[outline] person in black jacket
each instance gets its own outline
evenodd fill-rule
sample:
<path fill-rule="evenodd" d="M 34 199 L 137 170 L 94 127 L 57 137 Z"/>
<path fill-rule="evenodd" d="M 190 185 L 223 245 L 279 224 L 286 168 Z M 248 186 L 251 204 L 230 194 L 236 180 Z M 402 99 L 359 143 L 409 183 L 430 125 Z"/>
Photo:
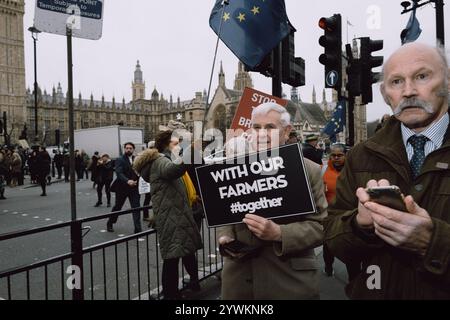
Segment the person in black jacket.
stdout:
<path fill-rule="evenodd" d="M 92 156 L 90 164 L 89 169 L 91 172 L 91 180 L 93 183 L 93 188 L 95 188 L 96 184 L 98 187 L 97 178 L 98 172 L 98 168 L 97 164 L 100 159 L 98 151 L 95 151 L 93 156 Z M 109 156 L 108 157 L 109 159 Z"/>
<path fill-rule="evenodd" d="M 62 175 L 63 161 L 63 156 L 59 150 L 56 150 L 56 154 L 54 156 L 53 161 L 57 170 L 58 175 L 57 179 L 61 179 Z"/>
<path fill-rule="evenodd" d="M 97 190 L 98 200 L 94 207 L 102 206 L 102 190 L 104 186 L 107 199 L 107 207 L 111 207 L 111 195 L 110 190 L 111 182 L 113 181 L 114 169 L 113 163 L 110 158 L 108 154 L 103 154 L 101 158 L 96 161 L 95 178 L 94 182 L 97 186 Z M 94 172 L 94 169 L 91 170 Z"/>
<path fill-rule="evenodd" d="M 37 181 L 40 185 L 42 189 L 42 193 L 41 196 L 47 196 L 46 191 L 47 177 L 50 173 L 51 158 L 47 151 L 41 146 L 40 148 L 39 146 L 39 151 L 36 156 L 36 160 L 35 164 Z"/>
<path fill-rule="evenodd" d="M 302 147 L 303 156 L 308 159 L 320 165 L 323 165 L 322 159 L 323 155 L 323 151 L 318 148 L 317 149 L 318 140 L 318 136 L 313 134 L 308 134 L 305 139 L 305 142 Z"/>
<path fill-rule="evenodd" d="M 131 167 L 135 157 L 133 155 L 136 146 L 130 142 L 124 144 L 124 155 L 119 158 L 115 161 L 115 171 L 117 177 L 113 184 L 113 192 L 116 192 L 115 204 L 111 212 L 119 211 L 121 210 L 127 198 L 128 198 L 132 209 L 140 207 L 140 196 L 138 190 L 138 177 L 136 173 Z M 133 212 L 134 232 L 138 233 L 142 231 L 140 219 L 140 210 Z M 107 232 L 114 232 L 113 224 L 117 222 L 118 216 L 114 215 L 107 221 Z"/>

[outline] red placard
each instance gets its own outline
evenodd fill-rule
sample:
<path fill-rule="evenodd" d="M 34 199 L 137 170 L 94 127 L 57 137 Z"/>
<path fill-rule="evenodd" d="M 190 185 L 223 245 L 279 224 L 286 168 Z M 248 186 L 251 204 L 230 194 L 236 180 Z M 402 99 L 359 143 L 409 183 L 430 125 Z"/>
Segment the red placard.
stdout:
<path fill-rule="evenodd" d="M 270 102 L 274 102 L 286 108 L 288 101 L 265 93 L 251 88 L 246 87 L 244 91 L 239 104 L 236 110 L 230 129 L 235 132 L 239 132 L 246 131 L 251 128 L 251 115 L 253 108 L 254 108 L 263 103 Z M 236 134 L 231 135 L 236 137 Z"/>

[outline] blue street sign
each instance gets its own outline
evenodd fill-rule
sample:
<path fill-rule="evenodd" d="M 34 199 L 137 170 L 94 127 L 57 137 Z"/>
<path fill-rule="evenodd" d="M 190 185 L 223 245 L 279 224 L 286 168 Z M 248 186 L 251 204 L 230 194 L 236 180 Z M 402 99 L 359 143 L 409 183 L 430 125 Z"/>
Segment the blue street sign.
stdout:
<path fill-rule="evenodd" d="M 338 73 L 334 70 L 333 70 L 329 72 L 326 77 L 326 82 L 328 86 L 334 87 L 337 83 L 339 79 L 338 78 Z"/>

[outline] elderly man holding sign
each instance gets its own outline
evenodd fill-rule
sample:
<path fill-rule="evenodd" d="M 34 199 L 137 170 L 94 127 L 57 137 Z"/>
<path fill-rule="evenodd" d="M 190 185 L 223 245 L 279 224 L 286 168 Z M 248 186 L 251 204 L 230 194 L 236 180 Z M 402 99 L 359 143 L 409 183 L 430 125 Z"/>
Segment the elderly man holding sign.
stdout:
<path fill-rule="evenodd" d="M 318 264 L 313 249 L 322 244 L 323 236 L 322 220 L 327 216 L 327 203 L 325 197 L 320 167 L 308 159 L 304 159 L 307 172 L 317 210 L 312 215 L 300 215 L 269 220 L 258 215 L 257 211 L 253 214 L 246 214 L 242 224 L 236 224 L 219 228 L 218 236 L 221 247 L 225 247 L 237 240 L 239 245 L 243 245 L 249 248 L 258 248 L 253 255 L 246 255 L 222 250 L 225 256 L 222 277 L 222 299 L 319 299 L 319 279 Z M 252 144 L 256 151 L 275 148 L 284 145 L 292 128 L 290 124 L 290 116 L 285 108 L 275 103 L 264 103 L 252 110 Z M 298 194 L 299 202 L 310 195 Z"/>

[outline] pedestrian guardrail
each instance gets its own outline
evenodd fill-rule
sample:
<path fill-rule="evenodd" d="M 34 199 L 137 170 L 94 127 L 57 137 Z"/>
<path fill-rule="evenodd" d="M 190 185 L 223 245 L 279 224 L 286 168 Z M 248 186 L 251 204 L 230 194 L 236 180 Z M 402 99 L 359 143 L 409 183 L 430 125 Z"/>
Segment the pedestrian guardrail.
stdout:
<path fill-rule="evenodd" d="M 0 272 L 0 299 L 19 300 L 87 300 L 162 299 L 160 282 L 162 267 L 162 259 L 159 252 L 157 231 L 153 229 L 92 245 L 83 246 L 83 237 L 89 237 L 90 226 L 85 225 L 90 222 L 102 221 L 116 214 L 120 216 L 130 214 L 136 210 L 151 209 L 151 206 L 130 209 L 114 212 L 57 224 L 0 235 L 0 247 L 8 241 L 17 241 L 30 236 L 36 237 L 41 236 L 45 237 L 49 232 L 70 228 L 70 250 L 66 253 L 21 266 L 16 266 Z M 216 230 L 207 228 L 204 218 L 201 225 L 201 231 L 203 242 L 203 248 L 197 252 L 200 282 L 222 270 L 223 260 L 217 251 Z M 185 272 L 180 262 L 180 290 L 186 289 Z M 2 254 L 1 259 L 14 259 Z M 20 254 L 18 249 L 15 254 Z"/>

